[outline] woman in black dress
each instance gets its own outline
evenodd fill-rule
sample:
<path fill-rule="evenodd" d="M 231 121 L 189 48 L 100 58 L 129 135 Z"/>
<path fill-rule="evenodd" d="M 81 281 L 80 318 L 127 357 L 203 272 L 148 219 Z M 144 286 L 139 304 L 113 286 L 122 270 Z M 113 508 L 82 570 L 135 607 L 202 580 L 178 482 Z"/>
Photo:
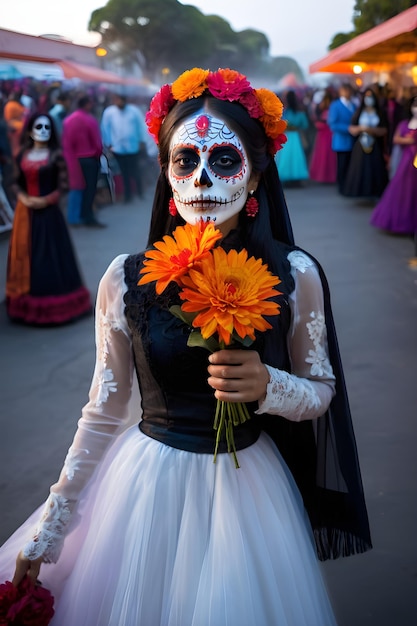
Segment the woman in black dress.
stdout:
<path fill-rule="evenodd" d="M 82 280 L 65 220 L 59 205 L 60 196 L 66 185 L 66 174 L 65 163 L 59 147 L 52 120 L 49 115 L 36 113 L 29 119 L 22 138 L 22 148 L 17 158 L 17 176 L 15 188 L 17 201 L 9 248 L 6 288 L 6 304 L 8 316 L 14 321 L 41 326 L 66 323 L 90 312 L 92 307 L 90 295 Z"/>
<path fill-rule="evenodd" d="M 0 550 L 0 576 L 11 575 L 20 549 L 14 583 L 28 577 L 41 579 L 57 599 L 53 626 L 329 626 L 336 624 L 317 561 L 364 551 L 370 547 L 369 528 L 325 278 L 314 259 L 294 245 L 288 214 L 273 155 L 283 142 L 282 103 L 269 89 L 254 90 L 243 75 L 228 69 L 212 72 L 195 68 L 162 88 L 152 101 L 146 123 L 158 143 L 161 169 L 155 195 L 147 252 L 116 256 L 99 284 L 96 312 L 97 360 L 89 398 L 57 484 L 53 486 L 46 505 L 29 519 Z M 171 279 L 163 290 L 145 275 L 149 259 L 168 245 L 167 268 L 185 267 L 214 224 L 219 236 L 210 252 L 220 259 L 240 260 L 246 253 L 264 262 L 281 281 L 271 304 L 280 305 L 280 315 L 268 315 L 269 329 L 260 327 L 259 300 L 251 289 L 242 325 L 257 324 L 254 342 L 245 349 L 239 344 L 210 353 L 200 344 L 190 345 L 196 334 L 190 322 L 173 314 L 171 306 L 182 304 L 179 286 Z M 214 286 L 224 295 L 211 298 L 214 318 L 234 309 L 235 294 L 247 295 L 246 284 L 257 290 L 260 274 L 221 262 L 214 274 Z M 251 418 L 232 427 L 240 468 L 228 452 L 227 437 L 221 439 L 216 459 L 214 417 L 217 401 L 246 404 Z M 140 408 L 134 391 L 137 378 L 141 394 Z"/>
<path fill-rule="evenodd" d="M 367 88 L 363 93 L 360 105 L 354 114 L 349 129 L 350 134 L 356 137 L 343 190 L 343 195 L 351 197 L 376 198 L 381 196 L 388 182 L 388 178 L 386 146 L 386 138 L 388 127 L 386 116 L 378 101 L 377 97 L 371 88 Z"/>

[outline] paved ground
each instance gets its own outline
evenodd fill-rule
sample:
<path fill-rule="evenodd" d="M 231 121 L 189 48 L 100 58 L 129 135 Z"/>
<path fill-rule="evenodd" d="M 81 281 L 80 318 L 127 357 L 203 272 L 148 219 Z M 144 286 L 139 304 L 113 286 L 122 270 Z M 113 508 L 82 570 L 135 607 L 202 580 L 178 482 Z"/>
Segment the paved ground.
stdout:
<path fill-rule="evenodd" d="M 417 376 L 417 273 L 407 264 L 414 251 L 411 239 L 385 235 L 368 226 L 371 206 L 339 197 L 334 187 L 309 184 L 306 188 L 286 190 L 297 242 L 318 257 L 327 272 L 332 292 L 333 306 L 350 398 L 375 548 L 367 554 L 327 563 L 323 567 L 341 626 L 415 626 L 417 622 L 417 505 L 416 490 Z M 9 324 L 2 302 L 0 308 L 1 424 L 0 455 L 0 543 L 46 496 L 49 484 L 55 481 L 86 398 L 94 363 L 92 318 L 58 329 L 32 329 Z M 135 251 L 143 247 L 147 232 L 152 192 L 150 185 L 145 200 L 138 204 L 110 206 L 100 210 L 100 217 L 109 227 L 102 230 L 76 229 L 72 234 L 88 287 L 95 294 L 99 278 L 117 253 Z M 0 240 L 0 293 L 4 294 L 4 279 L 8 240 L 3 236 Z"/>

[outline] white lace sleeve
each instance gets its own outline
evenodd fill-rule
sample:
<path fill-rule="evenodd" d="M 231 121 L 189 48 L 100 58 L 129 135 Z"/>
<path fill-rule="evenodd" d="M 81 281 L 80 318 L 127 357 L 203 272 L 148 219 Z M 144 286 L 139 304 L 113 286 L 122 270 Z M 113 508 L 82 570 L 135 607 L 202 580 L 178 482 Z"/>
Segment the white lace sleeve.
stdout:
<path fill-rule="evenodd" d="M 292 251 L 288 257 L 295 282 L 295 288 L 290 297 L 292 316 L 291 327 L 288 336 L 288 344 L 291 366 L 291 374 L 267 365 L 270 378 L 265 399 L 259 405 L 257 413 L 267 413 L 280 415 L 292 421 L 298 421 L 318 418 L 327 410 L 335 391 L 335 380 L 329 359 L 325 321 L 322 285 L 316 265 L 306 254 L 300 251 Z"/>
<path fill-rule="evenodd" d="M 56 562 L 60 554 L 64 538 L 67 532 L 81 492 L 89 480 L 108 447 L 127 426 L 130 419 L 128 405 L 132 390 L 134 371 L 130 334 L 124 312 L 123 296 L 126 289 L 124 278 L 124 262 L 127 255 L 121 255 L 114 260 L 101 280 L 98 291 L 96 306 L 96 362 L 88 402 L 83 409 L 75 436 L 64 463 L 58 482 L 51 487 L 50 494 L 40 521 L 30 540 L 24 547 L 23 552 L 26 557 L 32 559 L 42 556 L 45 562 Z"/>

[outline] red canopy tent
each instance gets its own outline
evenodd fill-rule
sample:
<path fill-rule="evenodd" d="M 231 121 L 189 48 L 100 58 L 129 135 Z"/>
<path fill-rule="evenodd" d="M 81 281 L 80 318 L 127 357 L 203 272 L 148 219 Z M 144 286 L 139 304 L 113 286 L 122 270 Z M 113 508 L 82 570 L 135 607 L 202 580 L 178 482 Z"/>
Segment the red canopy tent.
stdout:
<path fill-rule="evenodd" d="M 353 73 L 353 65 L 361 65 L 363 71 L 375 69 L 382 71 L 405 63 L 417 64 L 417 6 L 413 6 L 387 21 L 360 35 L 331 51 L 328 55 L 309 66 L 309 73 L 321 72 L 344 73 Z"/>
<path fill-rule="evenodd" d="M 110 83 L 115 84 L 146 86 L 148 82 L 142 79 L 129 78 L 120 76 L 118 74 L 92 66 L 82 64 L 71 61 L 64 60 L 57 62 L 57 65 L 61 67 L 65 78 L 68 79 L 77 78 L 86 82 Z"/>

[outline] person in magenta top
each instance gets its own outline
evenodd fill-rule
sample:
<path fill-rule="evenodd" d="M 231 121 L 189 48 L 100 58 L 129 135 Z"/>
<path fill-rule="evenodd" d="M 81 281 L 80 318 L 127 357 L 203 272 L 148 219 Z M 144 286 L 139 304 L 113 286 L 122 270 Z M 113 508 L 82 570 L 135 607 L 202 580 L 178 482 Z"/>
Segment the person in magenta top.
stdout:
<path fill-rule="evenodd" d="M 64 156 L 68 167 L 70 192 L 68 204 L 68 220 L 71 225 L 103 226 L 95 217 L 93 210 L 93 205 L 100 165 L 100 156 L 102 152 L 102 142 L 99 124 L 92 113 L 93 101 L 90 96 L 82 96 L 78 101 L 78 109 L 64 120 L 62 139 Z"/>
<path fill-rule="evenodd" d="M 309 175 L 311 180 L 322 183 L 336 183 L 337 177 L 337 160 L 336 153 L 332 149 L 332 132 L 327 122 L 329 107 L 333 99 L 330 90 L 327 89 L 323 95 L 322 100 L 317 104 L 315 120 L 314 122 L 317 132 L 309 166 Z"/>

